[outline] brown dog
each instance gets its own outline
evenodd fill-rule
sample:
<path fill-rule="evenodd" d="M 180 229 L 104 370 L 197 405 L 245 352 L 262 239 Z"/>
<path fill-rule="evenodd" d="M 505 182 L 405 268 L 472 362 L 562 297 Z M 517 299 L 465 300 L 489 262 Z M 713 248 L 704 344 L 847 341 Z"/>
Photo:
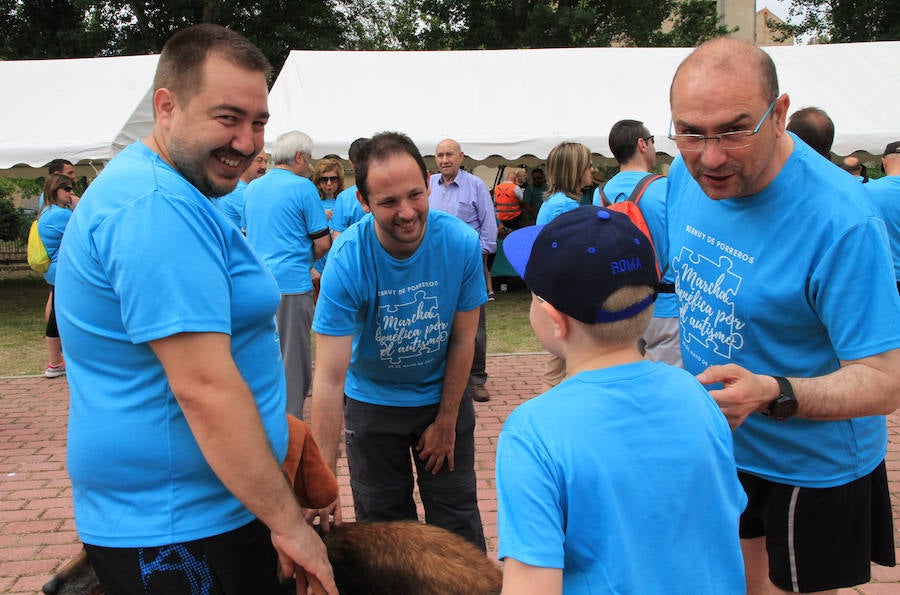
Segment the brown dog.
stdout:
<path fill-rule="evenodd" d="M 481 550 L 461 537 L 441 528 L 412 521 L 401 522 L 345 523 L 323 536 L 334 572 L 335 580 L 341 595 L 373 595 L 380 594 L 403 595 L 495 595 L 500 593 L 502 584 L 502 572 Z"/>
<path fill-rule="evenodd" d="M 500 593 L 502 578 L 499 568 L 477 547 L 458 536 L 440 528 L 411 521 L 383 523 L 347 523 L 323 536 L 341 595 L 494 595 Z M 308 508 L 323 508 L 337 497 L 336 479 L 324 462 L 306 424 L 289 415 L 290 442 L 283 469 L 294 490 L 300 504 Z M 83 550 L 75 559 L 65 565 L 43 588 L 44 593 L 50 595 L 93 595 L 104 593 Z M 285 593 L 294 590 L 286 586 Z"/>
<path fill-rule="evenodd" d="M 339 591 L 343 595 L 499 595 L 502 584 L 502 572 L 481 550 L 461 537 L 437 527 L 409 521 L 405 522 L 345 523 L 323 536 Z M 104 593 L 86 556 L 83 552 L 43 586 L 46 594 L 86 595 Z M 286 585 L 281 593 L 294 593 L 293 585 Z"/>

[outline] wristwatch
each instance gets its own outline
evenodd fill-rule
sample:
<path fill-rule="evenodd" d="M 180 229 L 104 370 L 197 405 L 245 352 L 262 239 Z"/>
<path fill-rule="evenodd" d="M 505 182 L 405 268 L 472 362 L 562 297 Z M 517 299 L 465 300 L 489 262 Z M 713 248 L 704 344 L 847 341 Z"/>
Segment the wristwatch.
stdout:
<path fill-rule="evenodd" d="M 785 377 L 773 376 L 779 386 L 779 395 L 769 403 L 766 411 L 764 412 L 767 416 L 776 421 L 783 421 L 793 416 L 796 412 L 798 408 L 798 403 L 791 384 Z"/>

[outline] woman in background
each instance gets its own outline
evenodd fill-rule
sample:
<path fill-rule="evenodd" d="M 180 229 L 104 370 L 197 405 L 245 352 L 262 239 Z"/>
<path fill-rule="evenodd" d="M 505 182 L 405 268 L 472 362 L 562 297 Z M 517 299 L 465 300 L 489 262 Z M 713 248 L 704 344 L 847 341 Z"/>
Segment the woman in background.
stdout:
<path fill-rule="evenodd" d="M 330 229 L 337 196 L 344 188 L 344 168 L 338 160 L 330 158 L 324 158 L 317 162 L 312 179 L 318 190 L 324 212 Z M 318 295 L 320 277 L 327 259 L 327 254 L 313 263 L 312 279 L 316 299 Z"/>
<path fill-rule="evenodd" d="M 326 217 L 329 223 L 332 217 L 335 201 L 337 196 L 344 188 L 344 181 L 343 168 L 340 162 L 335 159 L 329 158 L 318 160 L 312 180 L 318 189 L 323 208 L 325 211 Z"/>
<path fill-rule="evenodd" d="M 548 223 L 561 214 L 579 207 L 582 196 L 582 188 L 591 185 L 594 169 L 591 163 L 591 153 L 589 148 L 579 143 L 569 142 L 564 142 L 559 144 L 550 151 L 546 165 L 546 171 L 548 182 L 548 196 L 542 205 L 537 216 L 536 223 L 540 225 Z"/>
<path fill-rule="evenodd" d="M 45 342 L 48 354 L 48 362 L 43 375 L 48 378 L 55 378 L 65 374 L 65 363 L 62 356 L 61 344 L 56 322 L 54 285 L 59 249 L 65 229 L 69 221 L 76 200 L 72 179 L 61 174 L 53 173 L 46 179 L 43 195 L 46 199 L 38 215 L 38 232 L 50 259 L 50 267 L 43 275 L 50 288 L 50 307 L 45 334 Z"/>
<path fill-rule="evenodd" d="M 582 189 L 591 184 L 594 171 L 591 161 L 591 150 L 583 144 L 571 142 L 563 142 L 554 147 L 549 153 L 546 164 L 546 171 L 548 182 L 548 196 L 540 208 L 535 223 L 541 225 L 547 224 L 561 214 L 579 208 L 582 195 Z M 565 361 L 555 355 L 551 355 L 541 379 L 544 392 L 560 383 L 566 376 Z"/>

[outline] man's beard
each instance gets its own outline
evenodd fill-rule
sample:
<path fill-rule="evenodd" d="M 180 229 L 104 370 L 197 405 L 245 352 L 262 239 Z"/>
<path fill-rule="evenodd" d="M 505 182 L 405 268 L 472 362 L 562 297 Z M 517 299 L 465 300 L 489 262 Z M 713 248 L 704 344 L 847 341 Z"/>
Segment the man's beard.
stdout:
<path fill-rule="evenodd" d="M 215 198 L 223 196 L 232 192 L 236 186 L 239 178 L 219 184 L 213 181 L 206 172 L 204 166 L 205 160 L 198 158 L 187 148 L 181 145 L 179 141 L 173 138 L 169 142 L 169 154 L 177 170 L 196 188 L 205 196 Z M 214 158 L 215 150 L 208 154 Z M 244 155 L 239 157 L 243 159 Z"/>

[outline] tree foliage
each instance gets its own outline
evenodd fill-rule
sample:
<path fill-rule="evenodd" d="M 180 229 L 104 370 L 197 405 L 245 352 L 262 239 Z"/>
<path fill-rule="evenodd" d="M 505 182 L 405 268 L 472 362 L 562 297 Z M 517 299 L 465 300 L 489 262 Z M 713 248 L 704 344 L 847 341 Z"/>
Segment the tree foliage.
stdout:
<path fill-rule="evenodd" d="M 493 0 L 4 0 L 0 0 L 0 59 L 28 59 L 157 53 L 176 30 L 201 22 L 215 22 L 241 32 L 260 47 L 278 71 L 290 49 L 481 49 L 601 46 L 656 46 L 691 45 L 727 31 L 719 23 L 714 0 Z"/>
<path fill-rule="evenodd" d="M 202 22 L 217 23 L 243 33 L 264 52 L 277 71 L 291 49 L 355 49 L 371 41 L 361 36 L 378 29 L 373 25 L 363 29 L 360 24 L 371 23 L 377 4 L 360 0 L 71 0 L 0 0 L 0 59 L 22 59 L 158 53 L 171 35 L 182 28 Z"/>
<path fill-rule="evenodd" d="M 29 228 L 34 216 L 26 214 L 22 209 L 14 207 L 13 196 L 18 193 L 27 196 L 36 196 L 40 191 L 40 185 L 36 180 L 17 178 L 10 179 L 0 177 L 0 241 L 19 241 L 27 239 Z"/>
<path fill-rule="evenodd" d="M 715 0 L 225 0 L 0 0 L 0 59 L 30 59 L 156 53 L 176 30 L 201 22 L 215 22 L 243 33 L 261 48 L 278 71 L 290 49 L 395 49 L 418 50 L 628 46 L 693 46 L 712 37 L 730 32 L 721 25 Z M 789 23 L 770 24 L 784 36 L 819 36 L 823 41 L 840 42 L 900 39 L 900 3 L 881 0 L 791 0 Z"/>
<path fill-rule="evenodd" d="M 781 23 L 770 20 L 769 25 L 783 39 L 790 36 L 801 37 L 813 37 L 824 43 L 837 43 L 900 40 L 900 3 L 882 0 L 792 0 L 788 12 L 788 22 Z"/>
<path fill-rule="evenodd" d="M 110 46 L 110 31 L 98 24 L 103 21 L 97 6 L 87 0 L 0 0 L 0 59 L 19 59 L 79 57 L 101 55 Z"/>
<path fill-rule="evenodd" d="M 653 0 L 644 2 L 632 0 L 395 0 L 394 29 L 400 48 L 429 50 L 452 49 L 481 49 L 620 46 L 659 46 L 694 45 L 709 38 L 727 33 L 727 29 L 720 25 L 715 1 L 702 0 Z"/>

